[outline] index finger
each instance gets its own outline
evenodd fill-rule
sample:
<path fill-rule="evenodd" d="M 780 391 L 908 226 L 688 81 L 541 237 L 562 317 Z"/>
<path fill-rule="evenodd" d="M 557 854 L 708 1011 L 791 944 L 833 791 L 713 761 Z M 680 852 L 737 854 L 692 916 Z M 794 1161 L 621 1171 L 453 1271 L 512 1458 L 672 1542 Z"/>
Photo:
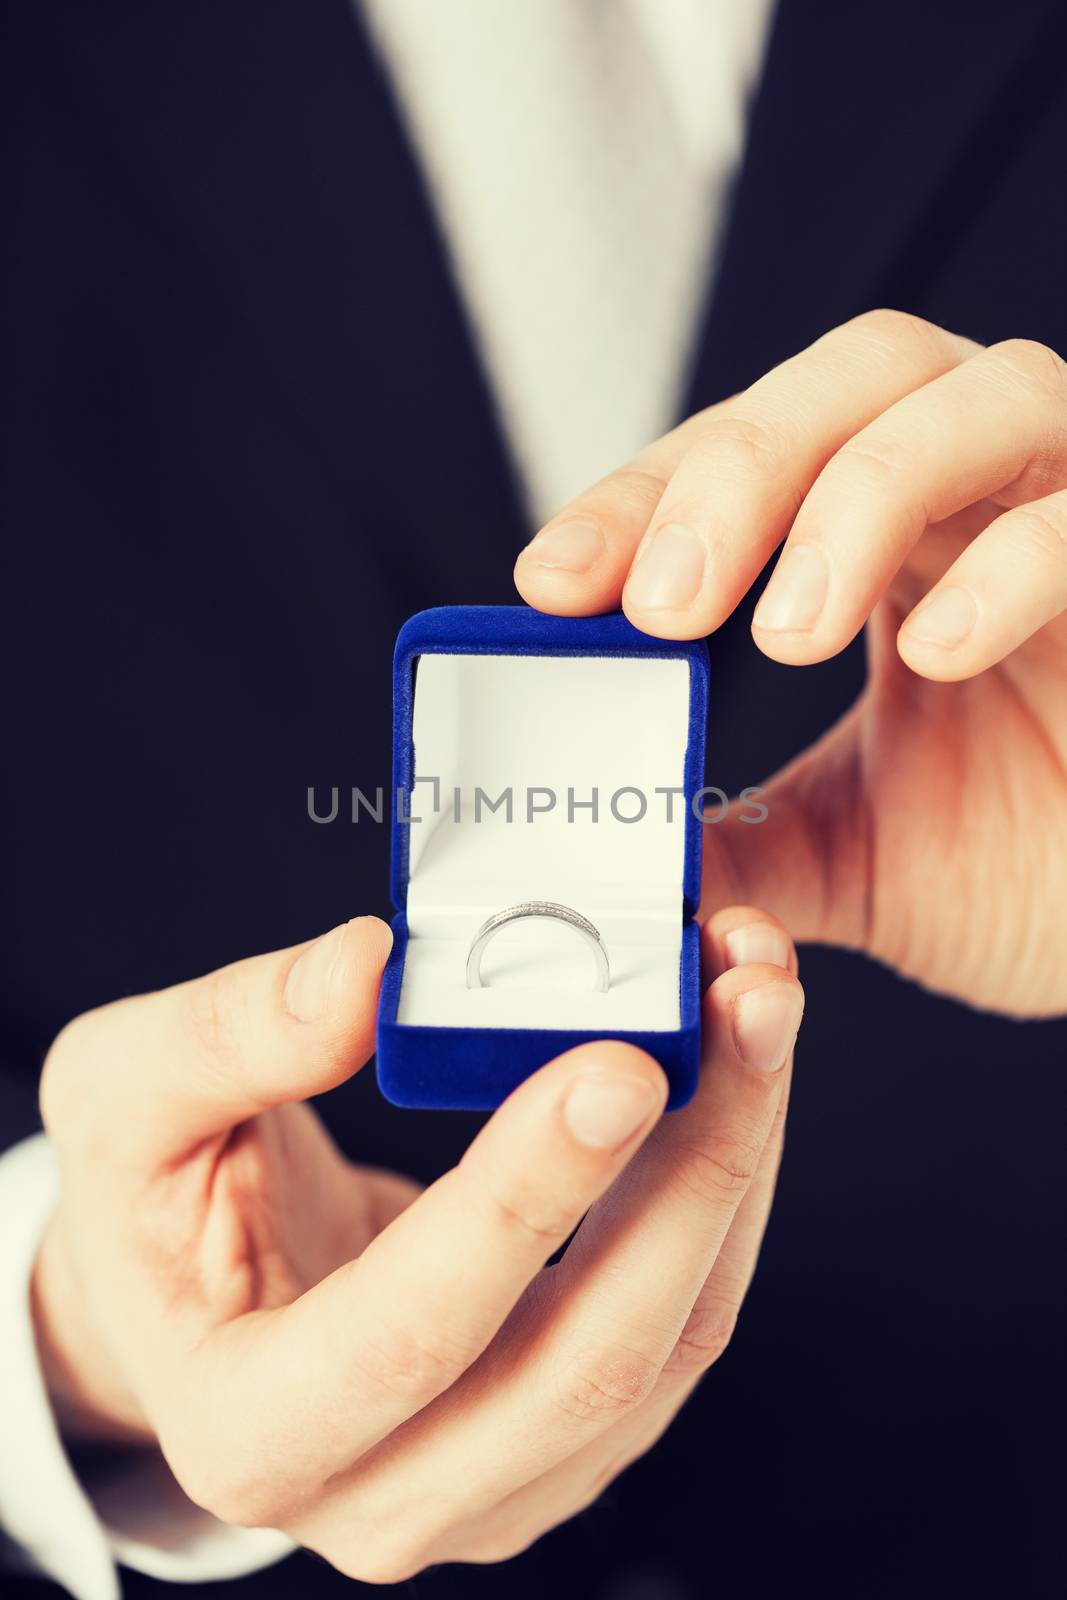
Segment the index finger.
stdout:
<path fill-rule="evenodd" d="M 964 361 L 980 348 L 970 341 L 900 312 L 876 311 L 842 325 L 762 377 L 745 392 L 688 420 L 633 462 L 572 502 L 524 549 L 516 564 L 515 581 L 524 599 L 539 609 L 565 615 L 589 615 L 621 606 L 639 629 L 664 638 L 693 639 L 716 629 L 734 609 L 792 523 L 807 492 L 828 460 L 851 436 L 902 397 Z"/>

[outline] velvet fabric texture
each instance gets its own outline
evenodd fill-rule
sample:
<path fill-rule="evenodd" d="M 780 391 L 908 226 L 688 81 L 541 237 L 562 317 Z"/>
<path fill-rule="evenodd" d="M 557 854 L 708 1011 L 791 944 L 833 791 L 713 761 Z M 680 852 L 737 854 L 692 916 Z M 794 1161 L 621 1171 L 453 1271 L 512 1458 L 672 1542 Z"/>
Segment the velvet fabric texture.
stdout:
<path fill-rule="evenodd" d="M 410 618 L 400 631 L 394 657 L 394 697 L 392 895 L 398 913 L 393 922 L 394 946 L 383 977 L 377 1031 L 377 1074 L 382 1093 L 394 1104 L 409 1107 L 486 1110 L 497 1106 L 524 1078 L 563 1051 L 584 1042 L 606 1037 L 636 1044 L 658 1060 L 669 1080 L 669 1109 L 685 1105 L 695 1092 L 700 1052 L 699 933 L 694 919 L 700 896 L 702 825 L 691 802 L 703 783 L 708 692 L 708 654 L 704 641 L 666 641 L 644 635 L 620 614 L 586 618 L 557 618 L 520 606 L 452 606 L 423 611 Z M 415 1026 L 397 1020 L 408 940 L 407 902 L 410 833 L 415 772 L 413 725 L 417 664 L 422 655 L 447 654 L 638 657 L 685 660 L 689 665 L 688 736 L 684 759 L 685 843 L 679 914 L 683 922 L 679 968 L 679 1027 L 669 1031 L 633 1031 Z"/>

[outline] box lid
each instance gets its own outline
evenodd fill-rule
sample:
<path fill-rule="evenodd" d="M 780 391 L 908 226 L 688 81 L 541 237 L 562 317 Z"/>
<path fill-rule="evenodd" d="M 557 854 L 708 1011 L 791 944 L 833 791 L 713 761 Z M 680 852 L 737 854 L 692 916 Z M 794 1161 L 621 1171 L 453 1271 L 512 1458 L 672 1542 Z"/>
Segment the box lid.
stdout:
<path fill-rule="evenodd" d="M 392 897 L 398 911 L 407 909 L 412 874 L 419 877 L 424 915 L 438 881 L 451 875 L 453 896 L 462 873 L 490 884 L 500 879 L 502 861 L 534 859 L 538 883 L 585 870 L 620 896 L 667 898 L 687 920 L 699 905 L 702 822 L 693 802 L 704 782 L 709 655 L 703 641 L 663 641 L 640 632 L 621 613 L 582 619 L 548 616 L 524 606 L 439 607 L 413 615 L 399 633 L 394 658 Z"/>

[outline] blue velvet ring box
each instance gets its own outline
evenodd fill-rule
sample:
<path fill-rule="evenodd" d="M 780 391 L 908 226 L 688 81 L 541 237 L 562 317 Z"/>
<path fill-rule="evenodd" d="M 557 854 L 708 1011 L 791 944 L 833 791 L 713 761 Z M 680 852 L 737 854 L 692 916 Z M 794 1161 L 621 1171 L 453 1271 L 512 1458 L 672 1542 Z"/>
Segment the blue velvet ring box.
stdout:
<path fill-rule="evenodd" d="M 702 822 L 694 801 L 703 783 L 708 664 L 704 643 L 664 641 L 640 633 L 621 615 L 561 620 L 519 606 L 437 608 L 413 616 L 399 632 L 394 665 L 393 949 L 384 974 L 378 1018 L 378 1081 L 388 1100 L 406 1107 L 493 1109 L 526 1076 L 569 1047 L 603 1037 L 628 1041 L 653 1054 L 668 1075 L 672 1108 L 686 1103 L 696 1087 L 700 1045 L 699 941 L 694 918 L 699 899 Z M 571 927 L 544 919 L 516 922 L 501 930 L 483 953 L 483 988 L 466 988 L 465 961 L 472 937 L 490 914 L 531 900 L 560 902 L 593 921 L 604 941 L 613 973 L 608 993 L 593 988 L 590 954 Z"/>

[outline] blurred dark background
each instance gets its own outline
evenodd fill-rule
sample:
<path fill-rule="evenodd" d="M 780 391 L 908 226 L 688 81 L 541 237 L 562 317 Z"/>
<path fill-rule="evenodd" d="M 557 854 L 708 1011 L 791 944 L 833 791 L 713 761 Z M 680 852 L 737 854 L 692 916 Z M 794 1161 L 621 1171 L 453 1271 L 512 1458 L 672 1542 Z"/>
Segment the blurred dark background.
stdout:
<path fill-rule="evenodd" d="M 154 6 L 39 2 L 4 6 L 5 312 L 3 678 L 10 787 L 2 819 L 15 874 L 3 930 L 0 1114 L 5 1145 L 34 1129 L 38 1063 L 59 1025 L 83 1008 L 310 936 L 358 910 L 388 914 L 386 830 L 308 822 L 306 787 L 388 783 L 391 643 L 405 616 L 430 603 L 512 601 L 511 561 L 530 529 L 423 187 L 397 115 L 347 0 Z M 810 949 L 801 958 L 809 999 L 777 1207 L 736 1341 L 659 1447 L 582 1516 L 503 1569 L 442 1568 L 406 1586 L 421 1599 L 582 1595 L 597 1600 L 752 1600 L 810 1591 L 840 1597 L 1047 1596 L 1062 1586 L 1065 1025 L 1004 1022 L 931 997 L 857 957 Z M 985 5 L 784 3 L 774 27 L 721 267 L 710 291 L 686 412 L 730 393 L 834 324 L 879 302 L 905 308 L 983 341 L 1027 335 L 1067 353 L 1066 10 L 1054 0 Z M 770 663 L 750 646 L 747 608 L 713 639 L 709 781 L 732 789 L 759 781 L 845 709 L 863 678 L 860 652 L 800 674 Z M 393 1111 L 365 1071 L 321 1108 L 348 1153 L 430 1177 L 456 1158 L 476 1119 Z M 352 1586 L 311 1557 L 204 1594 L 338 1594 Z M 128 1574 L 129 1597 L 165 1587 Z"/>

